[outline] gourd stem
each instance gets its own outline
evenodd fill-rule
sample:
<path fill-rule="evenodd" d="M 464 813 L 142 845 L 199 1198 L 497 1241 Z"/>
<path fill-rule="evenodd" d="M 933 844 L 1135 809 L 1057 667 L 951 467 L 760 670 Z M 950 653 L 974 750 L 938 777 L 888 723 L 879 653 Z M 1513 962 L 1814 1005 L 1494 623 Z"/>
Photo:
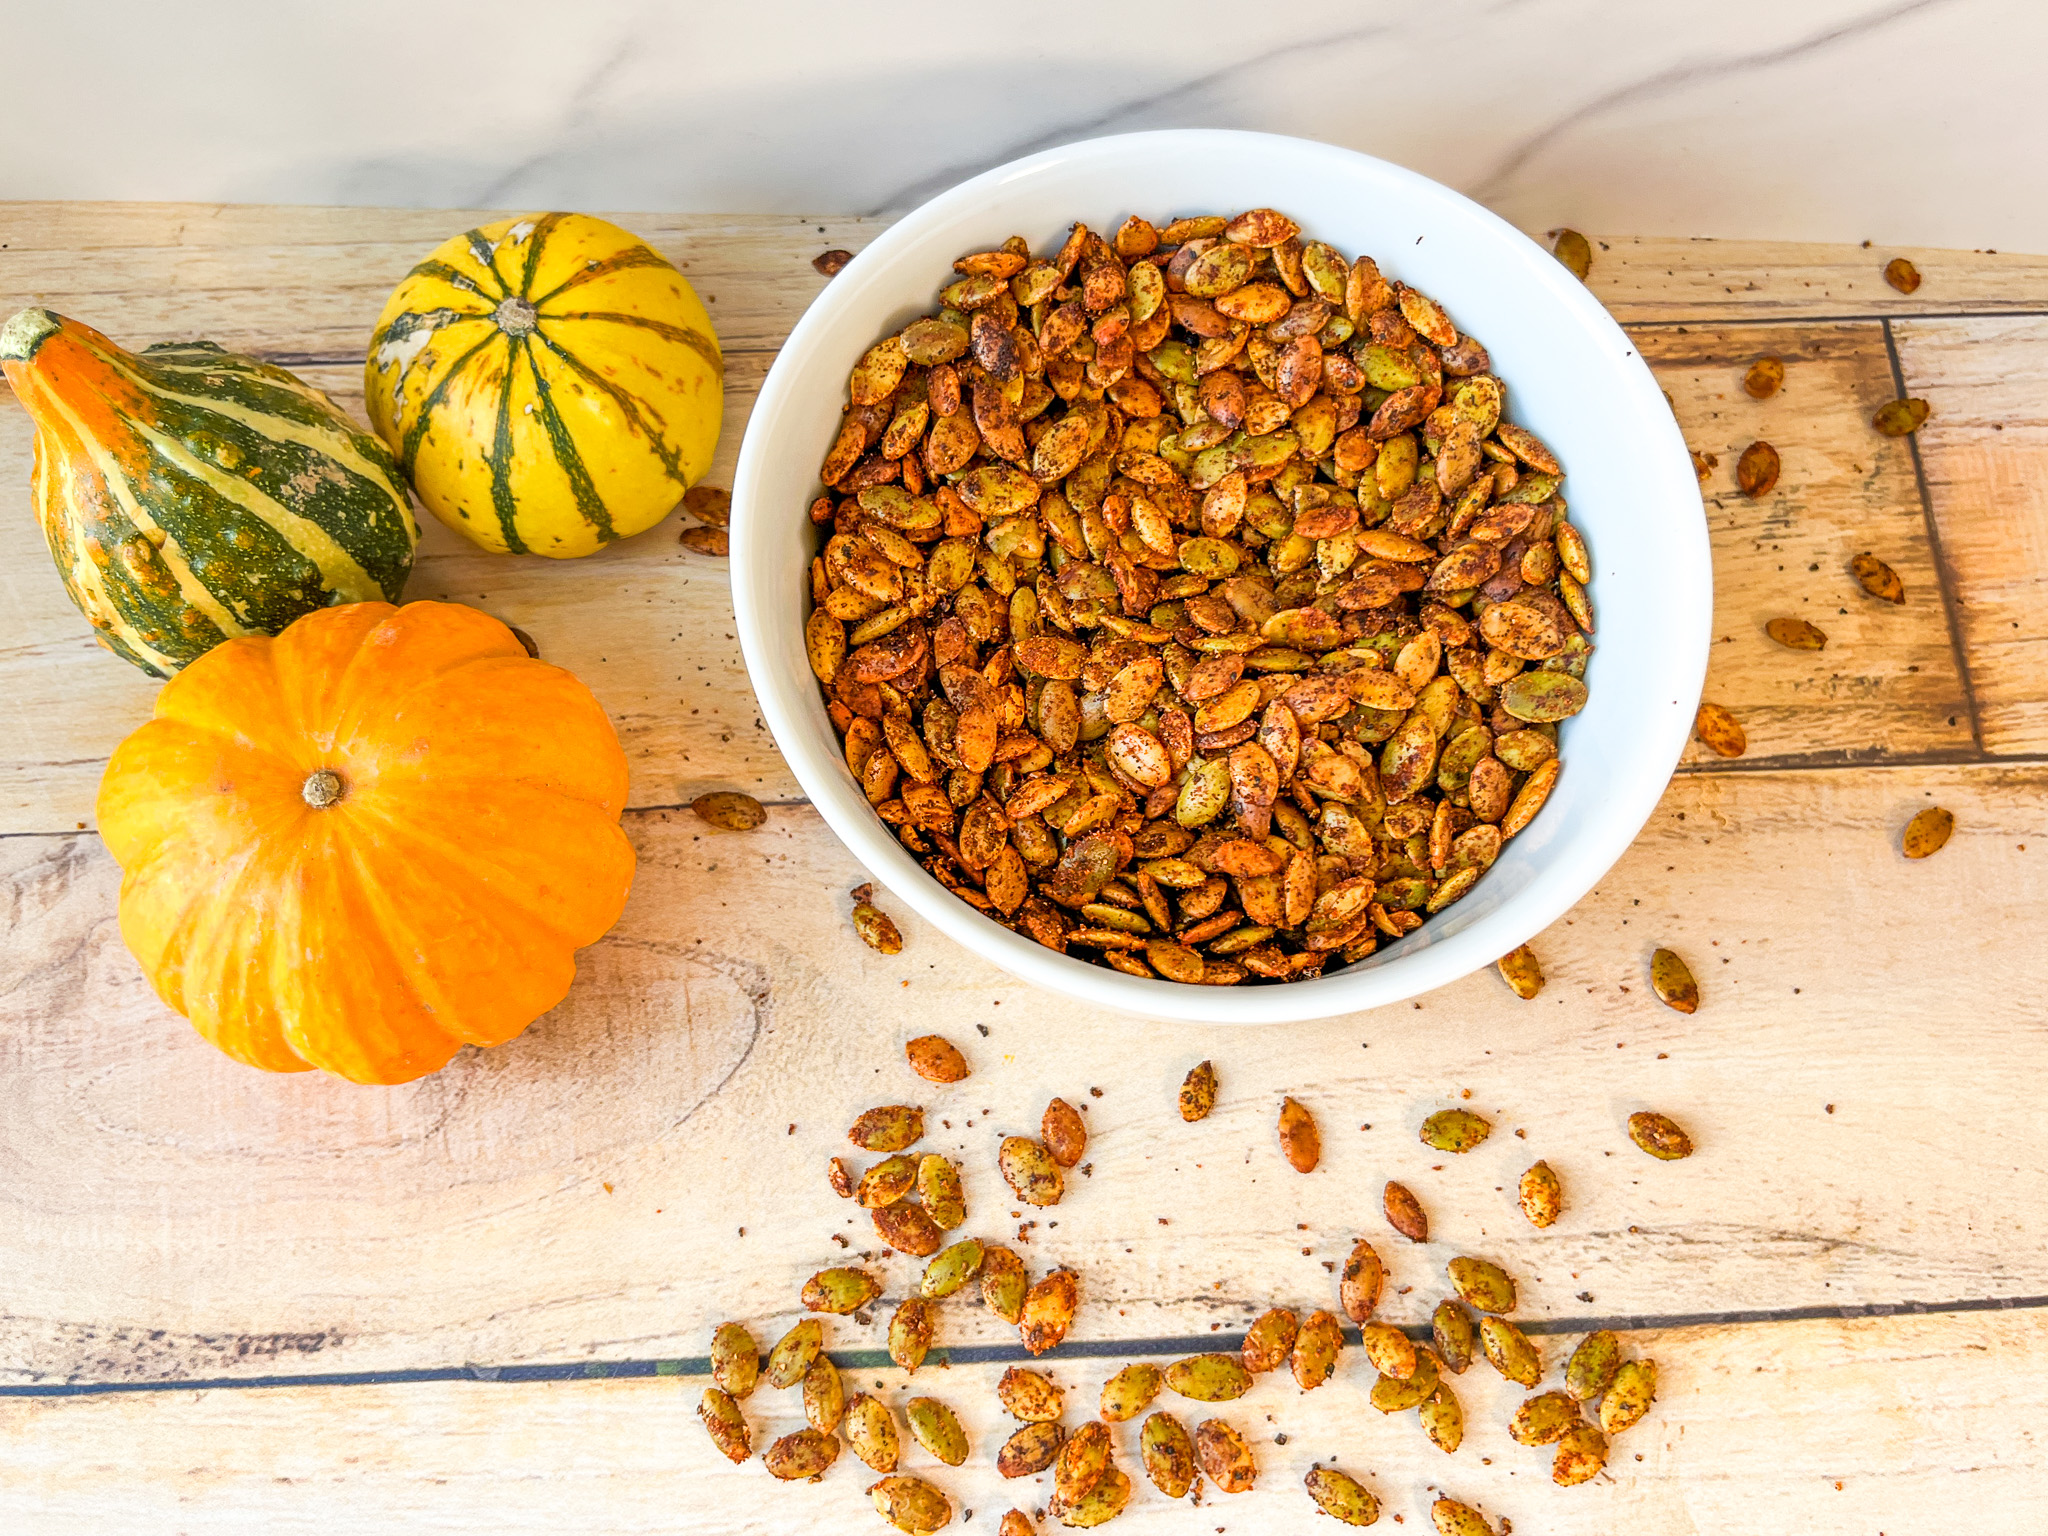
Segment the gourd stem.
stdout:
<path fill-rule="evenodd" d="M 332 770 L 323 768 L 315 771 L 306 780 L 301 790 L 303 801 L 314 809 L 326 809 L 339 801 L 345 796 L 346 786 L 340 776 Z"/>
<path fill-rule="evenodd" d="M 533 304 L 524 298 L 515 295 L 506 298 L 494 312 L 493 319 L 502 331 L 511 336 L 522 336 L 532 333 L 537 327 L 537 312 Z"/>

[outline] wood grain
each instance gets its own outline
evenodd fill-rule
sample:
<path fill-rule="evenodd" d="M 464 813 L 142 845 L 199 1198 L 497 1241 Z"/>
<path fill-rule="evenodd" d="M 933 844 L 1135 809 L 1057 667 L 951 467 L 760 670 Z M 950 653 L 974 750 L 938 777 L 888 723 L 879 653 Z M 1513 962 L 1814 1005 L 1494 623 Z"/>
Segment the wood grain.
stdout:
<path fill-rule="evenodd" d="M 1117 1457 L 1138 1486 L 1115 1530 L 1137 1536 L 1320 1528 L 1300 1481 L 1313 1463 L 1336 1463 L 1377 1492 L 1386 1530 L 1428 1530 L 1433 1490 L 1442 1489 L 1523 1533 L 1709 1532 L 1730 1536 L 1796 1531 L 1927 1532 L 1967 1529 L 1975 1536 L 2031 1536 L 2048 1522 L 2039 1422 L 2048 1410 L 2048 1318 L 2037 1312 L 1680 1330 L 1631 1336 L 1629 1346 L 1659 1362 L 1659 1400 L 1643 1423 L 1615 1440 L 1607 1474 L 1575 1490 L 1550 1484 L 1547 1451 L 1514 1445 L 1503 1427 L 1520 1395 L 1480 1363 L 1454 1382 L 1468 1417 L 1465 1444 L 1449 1459 L 1425 1442 L 1411 1414 L 1389 1419 L 1367 1406 L 1358 1358 L 1312 1395 L 1268 1375 L 1243 1400 L 1215 1407 L 1162 1399 L 1190 1424 L 1213 1413 L 1247 1433 L 1260 1467 L 1257 1487 L 1237 1496 L 1206 1490 L 1200 1511 L 1173 1505 L 1137 1472 L 1134 1425 L 1117 1431 Z M 487 1529 L 523 1533 L 760 1533 L 812 1529 L 884 1531 L 862 1493 L 875 1476 L 846 1453 L 817 1484 L 776 1484 L 756 1460 L 735 1468 L 714 1452 L 694 1418 L 701 1381 L 644 1380 L 522 1385 L 463 1382 L 327 1389 L 229 1390 L 61 1401 L 0 1400 L 0 1523 L 43 1536 L 98 1536 L 109 1530 L 284 1536 Z M 960 1530 L 992 1532 L 1005 1509 L 1043 1510 L 1050 1479 L 1002 1480 L 989 1463 L 1007 1428 L 992 1400 L 997 1366 L 859 1372 L 854 1381 L 897 1405 L 921 1392 L 954 1406 L 972 1440 L 968 1464 L 948 1469 L 911 1445 L 901 1465 L 949 1493 Z M 1048 1371 L 1068 1392 L 1070 1427 L 1086 1414 L 1112 1363 L 1052 1358 Z M 745 1406 L 759 1443 L 800 1426 L 794 1394 L 761 1387 Z"/>
<path fill-rule="evenodd" d="M 1965 645 L 1986 750 L 1999 755 L 2048 752 L 2048 319 L 1897 321 L 1893 326 L 1907 391 L 1928 400 L 1934 413 L 1917 436 L 1941 544 L 1952 578 L 1955 610 Z"/>
<path fill-rule="evenodd" d="M 907 937 L 900 957 L 876 956 L 850 933 L 845 892 L 862 873 L 806 805 L 778 809 L 757 834 L 714 834 L 687 811 L 631 816 L 641 869 L 620 929 L 586 954 L 571 998 L 520 1040 L 402 1089 L 366 1091 L 315 1076 L 264 1077 L 223 1059 L 149 996 L 114 931 L 114 870 L 91 837 L 0 839 L 8 933 L 0 992 L 0 1069 L 10 1085 L 0 1184 L 0 1358 L 10 1382 L 162 1379 L 698 1354 L 723 1316 L 780 1329 L 811 1270 L 875 1246 L 865 1218 L 826 1189 L 823 1166 L 862 1107 L 899 1100 L 927 1105 L 932 1143 L 965 1162 L 973 1234 L 1014 1239 L 1035 1269 L 1073 1261 L 1085 1277 L 1079 1337 L 1150 1337 L 1240 1326 L 1269 1301 L 1321 1306 L 1359 1224 L 1385 1243 L 1403 1323 L 1426 1318 L 1449 1255 L 1477 1248 L 1513 1268 L 1532 1316 L 1638 1315 L 2039 1294 L 2048 1216 L 2033 1197 L 2048 1167 L 2033 1126 L 2048 1080 L 2035 1040 L 2048 951 L 2018 939 L 2048 923 L 2048 767 L 2014 765 L 1679 776 L 1639 843 L 1592 896 L 1535 942 L 1550 984 L 1531 1005 L 1482 972 L 1413 1004 L 1281 1031 L 1080 1025 L 1073 1005 L 1015 984 L 884 897 Z M 1018 1213 L 992 1170 L 997 1138 L 1033 1127 L 1052 1094 L 1089 1107 L 1092 1170 L 1056 1210 Z M 1499 1129 L 1467 1158 L 1432 1156 L 1414 1137 L 1423 1115 L 1466 1094 Z M 1305 1179 L 1281 1167 L 1271 1127 L 1281 1093 L 1297 1095 L 1323 1124 L 1325 1166 Z M 1540 1155 L 1565 1179 L 1568 1212 L 1547 1234 L 1527 1228 L 1504 1191 Z M 1625 1116 L 1647 1106 L 1679 1114 L 1701 1148 L 1687 1163 L 1653 1163 L 1624 1139 Z M 907 1073 L 901 1041 L 936 1029 L 967 1050 L 976 1075 L 942 1091 Z M 1649 950 L 1662 943 L 1689 957 L 1706 999 L 1691 1018 L 1658 1006 L 1644 980 Z M 1431 1247 L 1398 1246 L 1375 1212 L 1384 1179 L 1407 1181 L 1433 1214 Z M 1211 1120 L 1186 1127 L 1171 1106 L 1180 1075 L 1204 1056 L 1217 1061 L 1224 1098 Z M 1922 864 L 1898 855 L 1900 826 L 1929 802 L 1956 813 L 1955 840 Z M 978 1307 L 948 1304 L 945 1343 L 1006 1336 Z M 878 1261 L 895 1296 L 916 1265 Z"/>

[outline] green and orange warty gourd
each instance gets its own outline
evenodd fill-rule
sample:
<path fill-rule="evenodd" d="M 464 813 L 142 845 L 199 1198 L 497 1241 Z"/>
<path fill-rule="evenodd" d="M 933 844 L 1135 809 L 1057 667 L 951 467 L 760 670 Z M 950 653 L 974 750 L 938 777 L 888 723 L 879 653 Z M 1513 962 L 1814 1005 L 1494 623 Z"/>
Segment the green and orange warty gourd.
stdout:
<path fill-rule="evenodd" d="M 46 541 L 69 593 L 106 648 L 155 676 L 169 675 L 230 637 L 275 633 L 303 614 L 335 604 L 400 597 L 419 533 L 392 457 L 379 440 L 350 421 L 326 396 L 280 368 L 202 342 L 161 344 L 132 355 L 97 331 L 45 309 L 26 309 L 0 325 L 0 367 L 36 426 L 32 498 Z"/>
<path fill-rule="evenodd" d="M 370 341 L 364 382 L 368 413 L 422 502 L 440 519 L 487 550 L 580 557 L 652 526 L 667 516 L 712 463 L 722 413 L 722 358 L 707 310 L 677 267 L 629 232 L 585 214 L 548 213 L 489 224 L 448 240 L 411 271 L 391 295 Z"/>
<path fill-rule="evenodd" d="M 120 931 L 159 996 L 230 1057 L 270 1071 L 324 1070 L 361 1083 L 402 1083 L 441 1068 L 462 1045 L 498 1046 L 564 998 L 574 974 L 574 952 L 605 934 L 621 914 L 636 861 L 620 825 L 628 768 L 611 724 L 590 691 L 564 669 L 531 658 L 504 623 L 454 603 L 370 603 L 316 611 L 272 637 L 232 638 L 189 665 L 161 690 L 154 717 L 120 744 L 105 773 L 97 804 L 102 835 L 122 870 Z"/>

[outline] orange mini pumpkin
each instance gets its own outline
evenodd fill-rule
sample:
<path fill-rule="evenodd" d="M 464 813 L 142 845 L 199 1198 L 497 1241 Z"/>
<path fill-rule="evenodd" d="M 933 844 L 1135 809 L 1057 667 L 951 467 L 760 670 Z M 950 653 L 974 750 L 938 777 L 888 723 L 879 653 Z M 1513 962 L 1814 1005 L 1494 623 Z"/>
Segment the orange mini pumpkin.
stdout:
<path fill-rule="evenodd" d="M 194 661 L 161 689 L 154 716 L 116 749 L 99 789 L 102 836 L 121 867 L 120 930 L 160 997 L 230 1057 L 273 1072 L 319 1068 L 362 1083 L 401 1083 L 440 1069 L 463 1044 L 501 1045 L 562 999 L 574 975 L 574 951 L 599 939 L 620 916 L 636 859 L 619 825 L 628 771 L 613 728 L 593 695 L 569 672 L 530 657 L 505 624 L 459 604 L 366 602 L 314 612 L 272 637 L 232 638 Z"/>

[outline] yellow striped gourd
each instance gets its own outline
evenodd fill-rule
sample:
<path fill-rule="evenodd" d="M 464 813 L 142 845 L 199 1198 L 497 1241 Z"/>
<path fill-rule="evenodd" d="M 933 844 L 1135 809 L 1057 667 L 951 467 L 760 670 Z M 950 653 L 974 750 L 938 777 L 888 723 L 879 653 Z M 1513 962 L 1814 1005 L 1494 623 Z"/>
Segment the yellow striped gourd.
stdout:
<path fill-rule="evenodd" d="M 32 497 L 48 546 L 66 587 L 106 648 L 154 676 L 168 676 L 230 637 L 276 633 L 308 612 L 343 603 L 399 600 L 419 531 L 389 452 L 321 393 L 282 369 L 203 341 L 157 345 L 132 355 L 89 326 L 34 307 L 0 325 L 0 366 L 36 426 Z"/>
<path fill-rule="evenodd" d="M 450 239 L 412 270 L 390 297 L 371 340 L 364 379 L 368 412 L 420 499 L 437 517 L 486 549 L 566 558 L 584 555 L 660 522 L 709 466 L 717 442 L 722 405 L 722 359 L 708 314 L 682 273 L 638 238 L 610 223 L 581 214 L 547 213 L 486 225 Z"/>

